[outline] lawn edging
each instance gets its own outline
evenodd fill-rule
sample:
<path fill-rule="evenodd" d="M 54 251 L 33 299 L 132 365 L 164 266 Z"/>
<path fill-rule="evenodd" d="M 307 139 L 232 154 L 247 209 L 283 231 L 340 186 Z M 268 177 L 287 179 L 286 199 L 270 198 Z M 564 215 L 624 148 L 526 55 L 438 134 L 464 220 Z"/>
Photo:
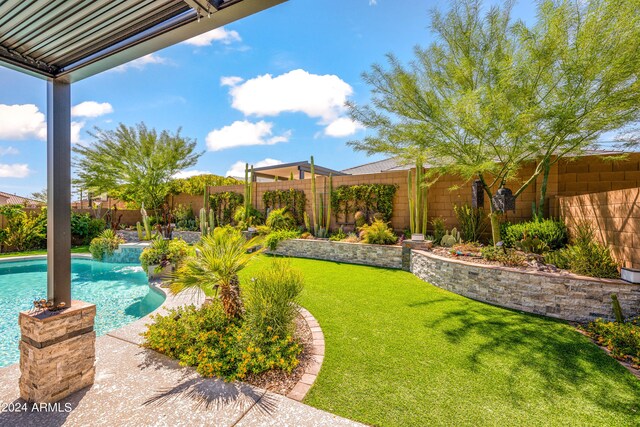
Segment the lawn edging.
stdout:
<path fill-rule="evenodd" d="M 457 259 L 442 257 L 426 251 L 412 250 L 410 271 L 419 278 L 441 288 L 472 299 L 526 312 L 572 321 L 584 323 L 600 318 L 611 320 L 615 318 L 611 302 L 611 294 L 616 294 L 626 317 L 635 317 L 640 315 L 640 285 L 635 285 L 616 279 L 600 279 L 571 274 L 527 271 L 506 267 L 473 263 Z"/>
<path fill-rule="evenodd" d="M 302 376 L 298 382 L 286 396 L 291 399 L 298 401 L 302 401 L 313 385 L 320 371 L 324 359 L 325 347 L 324 335 L 319 323 L 311 313 L 303 307 L 299 307 L 299 312 L 310 329 L 312 334 L 311 363 L 306 367 Z"/>
<path fill-rule="evenodd" d="M 279 242 L 276 249 L 267 251 L 271 254 L 292 257 L 297 257 L 365 265 L 398 269 L 402 269 L 402 247 L 395 245 L 383 245 L 356 243 L 340 242 L 326 240 L 308 239 L 292 239 Z"/>

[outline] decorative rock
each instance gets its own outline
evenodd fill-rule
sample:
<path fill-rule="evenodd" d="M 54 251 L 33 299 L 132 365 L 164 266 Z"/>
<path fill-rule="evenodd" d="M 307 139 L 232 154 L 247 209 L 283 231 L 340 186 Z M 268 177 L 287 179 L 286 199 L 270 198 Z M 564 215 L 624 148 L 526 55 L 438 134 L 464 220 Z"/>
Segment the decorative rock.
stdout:
<path fill-rule="evenodd" d="M 19 381 L 20 397 L 28 402 L 51 403 L 58 401 L 81 389 L 93 384 L 95 373 L 95 332 L 93 328 L 96 311 L 95 305 L 79 301 L 72 301 L 71 307 L 61 312 L 46 312 L 35 315 L 25 311 L 20 313 L 19 320 L 22 336 L 20 344 L 20 362 L 21 376 Z"/>

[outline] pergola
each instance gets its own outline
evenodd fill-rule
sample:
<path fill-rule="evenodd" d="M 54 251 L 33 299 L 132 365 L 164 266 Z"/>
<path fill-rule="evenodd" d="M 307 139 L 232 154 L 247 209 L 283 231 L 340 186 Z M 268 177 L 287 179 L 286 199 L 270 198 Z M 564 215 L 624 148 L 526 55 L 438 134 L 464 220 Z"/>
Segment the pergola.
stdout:
<path fill-rule="evenodd" d="M 255 168 L 253 176 L 254 180 L 258 178 L 268 179 L 272 180 L 276 179 L 283 180 L 288 180 L 293 173 L 294 179 L 305 179 L 311 177 L 311 164 L 307 161 L 302 161 L 300 162 L 296 162 Z M 347 175 L 346 173 L 315 165 L 314 170 L 315 174 L 321 176 L 330 176 L 328 175 L 338 176 Z"/>
<path fill-rule="evenodd" d="M 71 143 L 70 139 L 71 113 L 71 84 L 106 70 L 209 31 L 286 1 L 279 0 L 0 0 L 0 64 L 47 81 L 47 156 L 48 224 L 47 252 L 48 256 L 48 298 L 56 304 L 65 303 L 68 308 L 71 304 L 70 267 Z"/>

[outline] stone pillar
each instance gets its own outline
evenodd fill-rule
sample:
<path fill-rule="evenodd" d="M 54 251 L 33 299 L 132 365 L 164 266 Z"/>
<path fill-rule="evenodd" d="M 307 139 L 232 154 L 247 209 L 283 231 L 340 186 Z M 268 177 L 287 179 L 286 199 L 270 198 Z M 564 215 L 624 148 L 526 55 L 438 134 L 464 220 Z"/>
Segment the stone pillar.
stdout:
<path fill-rule="evenodd" d="M 410 271 L 411 257 L 411 251 L 415 249 L 416 250 L 424 250 L 429 249 L 434 246 L 431 241 L 423 240 L 422 241 L 404 240 L 402 243 L 402 269 L 405 271 Z"/>
<path fill-rule="evenodd" d="M 71 307 L 59 312 L 46 312 L 34 315 L 24 311 L 19 314 L 19 323 L 21 331 L 20 352 L 20 362 L 21 376 L 19 381 L 20 397 L 28 402 L 45 403 L 57 402 L 75 392 L 93 384 L 95 373 L 95 341 L 94 320 L 97 306 L 81 301 L 72 301 Z"/>

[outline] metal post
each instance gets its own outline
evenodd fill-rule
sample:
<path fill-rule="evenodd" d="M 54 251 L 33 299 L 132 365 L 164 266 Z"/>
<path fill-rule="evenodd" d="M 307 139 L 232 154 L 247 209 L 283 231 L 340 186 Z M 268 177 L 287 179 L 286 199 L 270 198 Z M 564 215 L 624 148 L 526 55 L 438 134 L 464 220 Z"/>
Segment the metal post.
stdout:
<path fill-rule="evenodd" d="M 71 247 L 70 224 L 71 180 L 71 106 L 70 83 L 52 78 L 47 84 L 47 186 L 48 190 L 47 205 L 48 212 L 47 227 L 47 282 L 48 298 L 53 300 L 56 305 L 64 301 L 68 308 L 71 304 L 71 260 L 70 251 Z"/>

